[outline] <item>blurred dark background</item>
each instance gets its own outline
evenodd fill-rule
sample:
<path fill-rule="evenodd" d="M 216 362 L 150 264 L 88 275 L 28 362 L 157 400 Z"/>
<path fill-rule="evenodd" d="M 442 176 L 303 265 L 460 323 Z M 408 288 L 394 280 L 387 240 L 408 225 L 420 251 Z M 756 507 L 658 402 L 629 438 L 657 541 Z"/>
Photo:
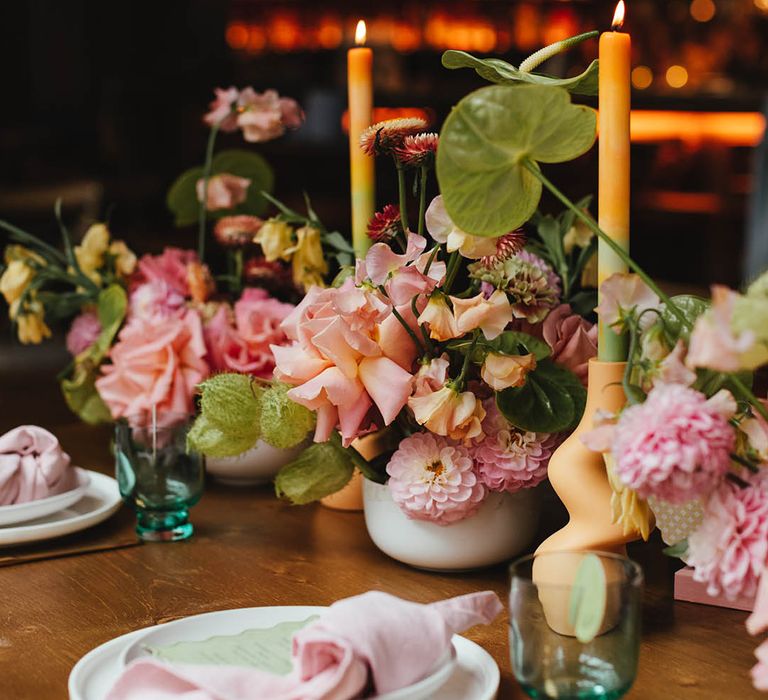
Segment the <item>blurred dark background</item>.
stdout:
<path fill-rule="evenodd" d="M 473 72 L 442 69 L 439 58 L 446 47 L 499 56 L 516 64 L 542 45 L 583 31 L 609 28 L 615 0 L 414 2 L 268 2 L 257 0 L 180 0 L 112 2 L 89 0 L 29 0 L 2 3 L 0 57 L 4 102 L 0 124 L 0 216 L 54 242 L 58 236 L 51 206 L 58 195 L 64 197 L 66 218 L 78 235 L 91 222 L 109 215 L 113 233 L 139 252 L 156 251 L 168 244 L 193 246 L 194 231 L 175 229 L 165 206 L 166 189 L 180 171 L 202 162 L 207 131 L 201 121 L 215 86 L 271 88 L 300 100 L 308 119 L 300 131 L 266 145 L 245 144 L 266 156 L 276 170 L 276 196 L 299 207 L 305 189 L 327 225 L 348 231 L 349 189 L 347 143 L 341 124 L 346 104 L 346 54 L 358 19 L 365 18 L 375 56 L 375 98 L 378 107 L 426 109 L 437 129 L 453 103 L 482 82 Z M 634 133 L 632 246 L 635 256 L 655 275 L 673 285 L 699 289 L 716 280 L 737 286 L 741 281 L 749 196 L 754 184 L 754 154 L 763 132 L 762 106 L 768 81 L 768 0 L 629 0 L 626 28 L 633 34 Z M 573 198 L 595 191 L 597 175 L 595 150 L 576 163 L 550 169 L 552 176 Z M 543 66 L 544 71 L 564 76 L 581 72 L 598 52 L 594 39 Z M 378 206 L 394 200 L 393 174 L 387 164 L 379 164 Z M 218 147 L 243 147 L 239 134 L 223 135 Z M 0 324 L 3 345 L 11 341 L 5 319 Z"/>

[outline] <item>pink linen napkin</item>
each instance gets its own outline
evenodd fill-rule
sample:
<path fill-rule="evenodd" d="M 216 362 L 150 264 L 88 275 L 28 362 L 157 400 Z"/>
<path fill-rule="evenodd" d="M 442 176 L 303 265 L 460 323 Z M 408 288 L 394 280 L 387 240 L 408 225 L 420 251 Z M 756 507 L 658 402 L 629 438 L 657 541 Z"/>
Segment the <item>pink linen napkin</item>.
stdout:
<path fill-rule="evenodd" d="M 285 700 L 352 700 L 368 690 L 373 694 L 386 693 L 415 683 L 428 675 L 449 650 L 452 635 L 477 624 L 488 624 L 501 612 L 502 606 L 496 594 L 489 591 L 474 593 L 426 605 L 406 601 L 382 592 L 373 591 L 334 603 L 318 621 L 298 632 L 293 639 L 293 671 L 287 676 L 279 676 L 249 668 L 224 666 L 168 665 L 152 659 L 137 660 L 127 667 L 107 696 L 107 700 Z"/>
<path fill-rule="evenodd" d="M 75 484 L 74 472 L 70 468 L 70 456 L 62 450 L 56 437 L 48 431 L 37 426 L 20 426 L 0 436 L 0 506 L 27 502 L 58 494 L 74 488 Z"/>

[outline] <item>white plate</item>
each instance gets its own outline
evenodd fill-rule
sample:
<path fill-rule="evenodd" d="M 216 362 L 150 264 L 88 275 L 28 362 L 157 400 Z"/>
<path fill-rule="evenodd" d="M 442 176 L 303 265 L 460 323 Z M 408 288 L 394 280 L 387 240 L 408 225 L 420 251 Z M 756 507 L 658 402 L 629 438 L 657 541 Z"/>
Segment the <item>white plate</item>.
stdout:
<path fill-rule="evenodd" d="M 86 529 L 107 519 L 121 506 L 121 499 L 117 483 L 113 478 L 97 472 L 87 470 L 90 482 L 83 497 L 68 508 L 28 522 L 10 527 L 0 527 L 0 548 L 55 538 Z"/>
<path fill-rule="evenodd" d="M 323 608 L 303 606 L 255 608 L 208 613 L 132 632 L 107 642 L 93 650 L 79 660 L 70 674 L 68 686 L 70 700 L 103 700 L 123 669 L 125 661 L 133 659 L 142 645 L 151 640 L 153 644 L 163 644 L 180 640 L 180 634 L 170 634 L 175 629 L 187 639 L 194 638 L 199 639 L 218 634 L 226 627 L 233 635 L 254 626 L 254 619 L 259 618 L 258 626 L 265 627 L 289 620 L 302 620 L 323 610 Z M 424 691 L 433 695 L 419 693 L 418 697 L 445 700 L 495 700 L 499 683 L 499 670 L 491 656 L 475 643 L 454 634 L 453 643 L 456 654 L 455 664 L 443 666 L 452 671 L 447 680 L 440 678 L 440 684 Z M 398 690 L 396 694 L 387 694 L 387 698 L 415 697 Z M 440 672 L 407 689 L 417 690 L 416 686 L 423 687 Z M 210 623 L 218 617 L 214 628 Z"/>
<path fill-rule="evenodd" d="M 0 527 L 36 519 L 67 508 L 81 499 L 90 483 L 90 477 L 87 471 L 74 467 L 76 487 L 63 493 L 31 501 L 9 505 L 0 506 Z"/>

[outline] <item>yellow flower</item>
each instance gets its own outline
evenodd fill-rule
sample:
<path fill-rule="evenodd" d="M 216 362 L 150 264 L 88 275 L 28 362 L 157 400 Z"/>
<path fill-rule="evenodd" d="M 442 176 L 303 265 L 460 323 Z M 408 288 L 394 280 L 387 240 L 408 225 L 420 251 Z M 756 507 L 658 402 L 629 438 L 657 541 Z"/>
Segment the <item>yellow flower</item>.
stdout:
<path fill-rule="evenodd" d="M 608 452 L 603 454 L 609 482 L 612 489 L 611 503 L 613 523 L 622 525 L 624 535 L 640 535 L 646 542 L 655 523 L 655 517 L 647 501 L 639 497 L 635 491 L 626 487 L 618 478 L 615 473 L 613 455 Z"/>
<path fill-rule="evenodd" d="M 275 219 L 270 219 L 263 224 L 253 240 L 261 246 L 265 258 L 268 262 L 272 262 L 281 259 L 286 261 L 290 260 L 291 253 L 296 249 L 292 247 L 292 229 L 288 223 Z"/>
<path fill-rule="evenodd" d="M 108 249 L 110 235 L 107 226 L 101 222 L 92 225 L 86 232 L 79 246 L 75 246 L 74 251 L 78 264 L 85 275 L 98 284 L 101 278 L 97 270 L 104 266 L 104 256 Z"/>
<path fill-rule="evenodd" d="M 25 290 L 32 280 L 35 274 L 34 270 L 30 267 L 21 259 L 16 259 L 10 261 L 5 271 L 0 279 L 0 292 L 5 298 L 8 304 L 12 304 L 22 296 Z"/>
<path fill-rule="evenodd" d="M 137 261 L 136 255 L 128 248 L 124 241 L 120 240 L 116 240 L 111 243 L 109 247 L 109 252 L 114 258 L 115 273 L 119 276 L 128 278 L 133 273 L 136 267 Z"/>
<path fill-rule="evenodd" d="M 41 343 L 43 339 L 51 337 L 51 331 L 44 321 L 44 310 L 42 304 L 34 298 L 26 304 L 24 309 L 20 311 L 18 300 L 12 307 L 12 318 L 15 316 L 19 341 L 23 344 L 37 344 Z"/>
<path fill-rule="evenodd" d="M 581 280 L 581 286 L 588 288 L 596 288 L 598 285 L 598 257 L 597 253 L 593 253 L 582 269 Z"/>
<path fill-rule="evenodd" d="M 578 218 L 566 233 L 563 239 L 564 252 L 569 255 L 575 247 L 582 248 L 586 248 L 590 243 L 595 234 L 584 222 Z"/>
<path fill-rule="evenodd" d="M 292 274 L 293 280 L 296 285 L 307 289 L 313 285 L 324 286 L 324 276 L 329 271 L 323 253 L 319 230 L 309 225 L 296 230 L 297 242 L 295 248 L 290 250 L 293 254 L 292 263 Z"/>
<path fill-rule="evenodd" d="M 525 383 L 527 374 L 536 368 L 536 359 L 533 354 L 521 355 L 507 355 L 491 352 L 487 356 L 481 370 L 482 379 L 495 391 L 501 391 L 510 387 L 519 387 Z"/>
<path fill-rule="evenodd" d="M 416 421 L 435 434 L 448 437 L 455 440 L 468 441 L 482 436 L 481 422 L 485 417 L 485 410 L 472 392 L 468 391 L 459 393 L 448 384 L 438 390 L 421 396 L 413 396 L 408 399 L 408 405 L 412 409 Z"/>
<path fill-rule="evenodd" d="M 420 315 L 418 319 L 419 324 L 427 323 L 429 326 L 430 338 L 440 341 L 443 341 L 459 337 L 462 333 L 458 329 L 452 310 L 448 307 L 444 294 L 434 294 L 429 300 L 425 308 Z"/>

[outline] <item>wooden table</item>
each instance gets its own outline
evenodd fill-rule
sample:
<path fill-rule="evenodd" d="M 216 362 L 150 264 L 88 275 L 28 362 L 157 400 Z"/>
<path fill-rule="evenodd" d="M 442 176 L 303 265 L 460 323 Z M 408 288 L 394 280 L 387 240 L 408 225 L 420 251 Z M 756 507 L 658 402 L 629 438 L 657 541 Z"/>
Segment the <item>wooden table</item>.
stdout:
<path fill-rule="evenodd" d="M 378 551 L 367 537 L 362 514 L 331 511 L 321 506 L 293 507 L 277 501 L 269 489 L 230 488 L 210 483 L 200 504 L 191 511 L 196 533 L 190 541 L 171 544 L 147 544 L 132 548 L 0 567 L 0 697 L 4 700 L 60 700 L 65 697 L 68 674 L 78 659 L 95 646 L 126 632 L 184 616 L 221 609 L 268 605 L 327 604 L 373 588 L 423 602 L 488 588 L 506 598 L 507 583 L 505 566 L 467 574 L 429 574 L 399 564 Z M 633 555 L 643 561 L 649 581 L 646 593 L 642 649 L 638 679 L 628 697 L 638 700 L 765 697 L 752 690 L 748 674 L 756 642 L 744 630 L 745 613 L 671 601 L 672 562 L 659 554 L 659 546 L 653 544 L 634 548 Z M 71 424 L 40 423 L 57 433 L 77 464 L 110 473 L 109 430 Z M 0 555 L 35 551 L 46 552 L 76 544 L 126 541 L 132 537 L 133 515 L 124 508 L 111 520 L 84 533 L 21 549 L 0 551 Z M 492 626 L 476 628 L 467 634 L 495 657 L 502 671 L 501 698 L 524 698 L 512 677 L 508 658 L 507 619 L 499 619 Z M 0 417 L 0 433 L 22 419 L 7 404 Z"/>

